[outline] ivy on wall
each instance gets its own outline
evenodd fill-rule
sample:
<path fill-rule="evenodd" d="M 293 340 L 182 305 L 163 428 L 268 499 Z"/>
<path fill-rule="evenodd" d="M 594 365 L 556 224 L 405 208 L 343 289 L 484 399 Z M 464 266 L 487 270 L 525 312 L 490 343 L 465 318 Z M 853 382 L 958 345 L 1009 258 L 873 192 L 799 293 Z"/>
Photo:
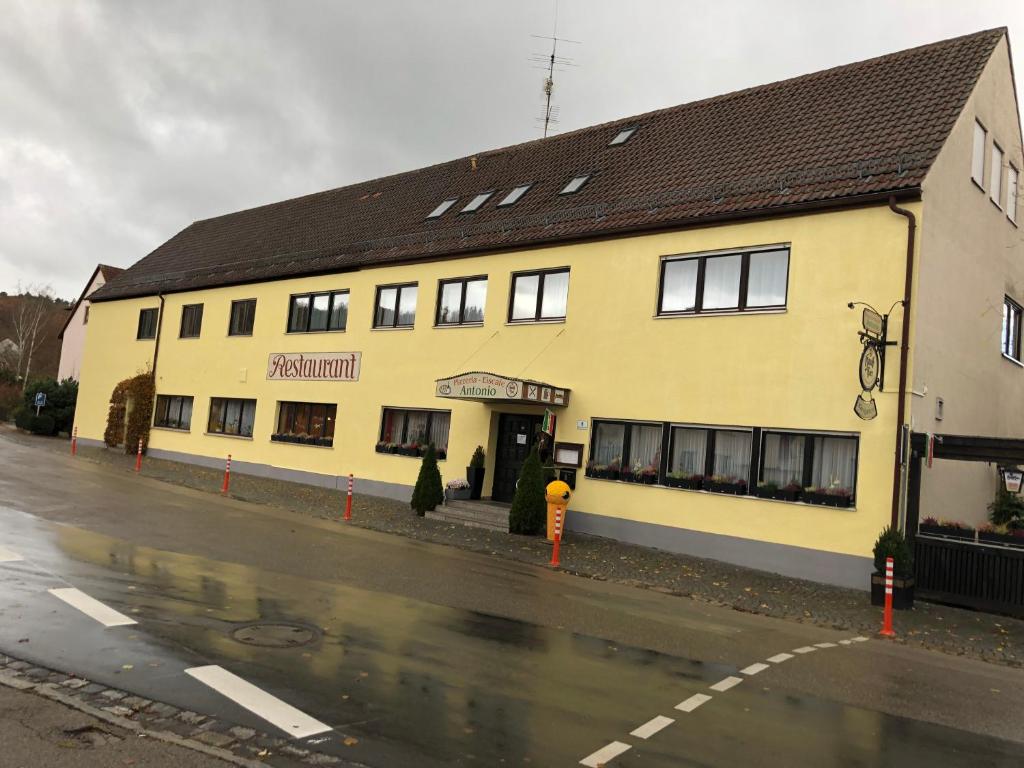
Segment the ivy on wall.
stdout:
<path fill-rule="evenodd" d="M 155 384 L 152 372 L 146 372 L 120 382 L 115 387 L 111 394 L 106 429 L 103 437 L 107 446 L 114 447 L 124 444 L 126 454 L 134 454 L 141 438 L 144 453 L 147 449 L 155 395 Z"/>

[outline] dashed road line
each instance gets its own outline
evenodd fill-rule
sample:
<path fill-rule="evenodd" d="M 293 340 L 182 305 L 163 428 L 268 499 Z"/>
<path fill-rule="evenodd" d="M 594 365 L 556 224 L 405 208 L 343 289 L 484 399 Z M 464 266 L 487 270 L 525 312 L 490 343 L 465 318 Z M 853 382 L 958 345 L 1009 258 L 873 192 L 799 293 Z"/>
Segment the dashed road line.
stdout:
<path fill-rule="evenodd" d="M 833 648 L 838 646 L 834 643 L 828 642 L 818 643 L 814 644 L 814 647 L 821 649 Z"/>
<path fill-rule="evenodd" d="M 853 641 L 850 639 L 843 639 L 838 641 L 840 645 L 850 645 Z"/>
<path fill-rule="evenodd" d="M 869 638 L 861 636 L 856 637 L 852 638 L 852 642 L 867 642 Z"/>
<path fill-rule="evenodd" d="M 49 589 L 49 593 L 93 619 L 107 627 L 133 625 L 137 622 L 75 588 L 62 588 L 58 589 Z"/>
<path fill-rule="evenodd" d="M 185 673 L 196 679 L 295 738 L 303 738 L 332 730 L 330 726 L 318 721 L 292 706 L 217 665 L 188 668 Z"/>
<path fill-rule="evenodd" d="M 778 664 L 793 658 L 795 657 L 789 653 L 780 653 L 775 655 L 768 658 L 767 661 L 773 664 Z"/>
<path fill-rule="evenodd" d="M 14 551 L 1 546 L 0 547 L 0 563 L 22 561 L 23 557 Z"/>
<path fill-rule="evenodd" d="M 675 720 L 661 715 L 659 715 L 630 732 L 632 736 L 643 739 L 647 739 L 675 722 Z"/>
<path fill-rule="evenodd" d="M 729 676 L 718 682 L 708 687 L 712 690 L 719 692 L 725 692 L 742 682 L 742 678 L 733 676 Z"/>
<path fill-rule="evenodd" d="M 616 741 L 614 741 L 580 761 L 580 764 L 592 768 L 597 768 L 618 756 L 631 749 L 631 745 Z"/>
<path fill-rule="evenodd" d="M 757 662 L 739 671 L 743 674 L 749 676 L 755 675 L 764 670 L 769 668 L 768 664 Z"/>
<path fill-rule="evenodd" d="M 813 652 L 819 649 L 812 646 L 806 646 L 794 649 L 793 648 L 793 653 L 798 654 L 805 654 Z"/>
<path fill-rule="evenodd" d="M 704 693 L 696 693 L 685 701 L 682 701 L 675 705 L 680 712 L 692 712 L 698 707 L 706 702 L 711 701 L 711 697 Z"/>

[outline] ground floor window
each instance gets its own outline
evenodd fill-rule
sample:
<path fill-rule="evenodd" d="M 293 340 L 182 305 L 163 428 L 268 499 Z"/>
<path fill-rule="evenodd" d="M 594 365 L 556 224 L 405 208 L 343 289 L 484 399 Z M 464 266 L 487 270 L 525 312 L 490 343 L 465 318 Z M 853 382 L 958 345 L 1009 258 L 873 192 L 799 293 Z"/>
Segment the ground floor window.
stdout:
<path fill-rule="evenodd" d="M 386 407 L 383 411 L 379 440 L 377 444 L 377 452 L 416 456 L 422 455 L 428 445 L 433 444 L 437 450 L 438 458 L 446 458 L 450 423 L 450 411 L 417 410 Z"/>
<path fill-rule="evenodd" d="M 280 402 L 279 407 L 276 431 L 270 436 L 273 441 L 326 446 L 332 446 L 334 433 L 337 407 L 335 404 L 292 402 Z"/>
<path fill-rule="evenodd" d="M 167 395 L 157 395 L 154 416 L 154 426 L 189 431 L 193 404 L 193 397 L 189 396 Z"/>
<path fill-rule="evenodd" d="M 857 437 L 784 432 L 765 430 L 762 434 L 762 446 L 759 485 L 789 488 L 804 497 L 824 495 L 852 499 L 856 489 Z"/>
<path fill-rule="evenodd" d="M 256 406 L 256 400 L 228 398 L 211 398 L 211 404 L 208 425 L 208 433 L 230 435 L 246 437 L 252 437 Z"/>
<path fill-rule="evenodd" d="M 617 475 L 617 479 L 637 480 L 652 483 L 657 479 L 661 465 L 662 428 L 660 424 L 608 421 L 594 421 L 594 428 L 590 459 L 608 473 Z"/>

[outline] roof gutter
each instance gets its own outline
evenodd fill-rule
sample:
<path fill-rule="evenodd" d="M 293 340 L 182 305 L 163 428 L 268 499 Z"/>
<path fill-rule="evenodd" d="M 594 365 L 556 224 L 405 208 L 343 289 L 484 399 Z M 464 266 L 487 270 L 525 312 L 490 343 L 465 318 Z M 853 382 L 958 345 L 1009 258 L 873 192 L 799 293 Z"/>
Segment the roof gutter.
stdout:
<path fill-rule="evenodd" d="M 903 437 L 906 415 L 908 356 L 911 300 L 914 272 L 914 263 L 917 223 L 915 214 L 907 209 L 897 206 L 895 195 L 889 198 L 889 208 L 895 213 L 907 218 L 907 239 L 904 296 L 902 300 L 903 312 L 900 346 L 900 362 L 896 427 L 896 446 L 894 460 L 891 517 L 892 528 L 898 527 L 901 496 L 903 453 Z"/>

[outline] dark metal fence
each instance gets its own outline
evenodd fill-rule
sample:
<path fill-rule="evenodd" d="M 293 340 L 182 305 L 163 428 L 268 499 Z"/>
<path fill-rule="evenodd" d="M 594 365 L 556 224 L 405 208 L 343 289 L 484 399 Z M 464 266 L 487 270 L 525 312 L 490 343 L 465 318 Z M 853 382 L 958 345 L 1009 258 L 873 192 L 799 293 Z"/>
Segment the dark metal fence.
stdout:
<path fill-rule="evenodd" d="M 915 540 L 916 595 L 921 598 L 975 609 L 1003 613 L 1024 618 L 1024 550 L 930 537 L 918 535 Z"/>

